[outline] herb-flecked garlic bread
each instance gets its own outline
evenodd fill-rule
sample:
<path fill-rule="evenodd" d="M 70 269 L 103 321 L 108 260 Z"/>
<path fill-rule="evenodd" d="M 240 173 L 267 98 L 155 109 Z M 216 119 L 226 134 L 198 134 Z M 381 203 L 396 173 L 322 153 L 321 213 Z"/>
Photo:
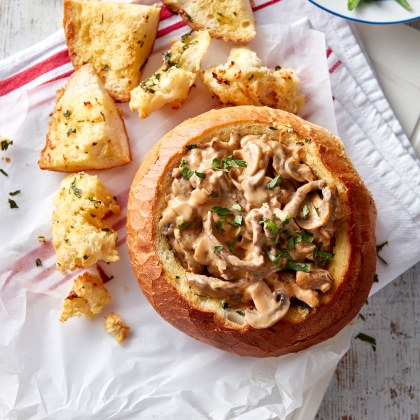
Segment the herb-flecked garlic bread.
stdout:
<path fill-rule="evenodd" d="M 46 139 L 46 144 L 41 153 L 39 164 L 40 168 L 57 171 L 73 172 L 87 170 L 101 170 L 123 165 L 131 162 L 131 156 L 129 142 L 124 122 L 114 101 L 107 91 L 91 64 L 87 64 L 76 70 L 64 88 L 58 91 L 55 107 L 52 114 Z"/>
<path fill-rule="evenodd" d="M 76 69 L 87 63 L 91 63 L 105 84 L 106 88 L 115 100 L 122 102 L 129 101 L 131 90 L 138 85 L 143 67 L 152 50 L 159 21 L 160 7 L 135 4 L 74 0 L 64 0 L 64 17 L 63 24 L 71 61 Z"/>
<path fill-rule="evenodd" d="M 185 121 L 164 136 L 145 158 L 131 186 L 127 220 L 127 241 L 133 268 L 144 294 L 160 315 L 178 329 L 201 341 L 240 355 L 260 357 L 277 356 L 302 350 L 333 336 L 354 318 L 365 302 L 374 278 L 376 261 L 375 235 L 376 209 L 371 196 L 346 155 L 340 140 L 326 130 L 287 112 L 266 107 L 238 106 L 211 111 Z"/>
<path fill-rule="evenodd" d="M 211 37 L 221 39 L 225 41 L 242 42 L 247 42 L 251 40 L 255 37 L 256 33 L 255 23 L 252 10 L 251 5 L 249 0 L 233 0 L 225 1 L 203 0 L 162 0 L 163 4 L 171 11 L 180 15 L 185 22 L 194 30 L 209 30 Z"/>

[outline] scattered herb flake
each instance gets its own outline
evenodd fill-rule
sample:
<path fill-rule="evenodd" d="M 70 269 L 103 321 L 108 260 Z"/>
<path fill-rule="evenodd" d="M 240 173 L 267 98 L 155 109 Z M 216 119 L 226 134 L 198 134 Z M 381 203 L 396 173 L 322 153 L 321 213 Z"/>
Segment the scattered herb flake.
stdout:
<path fill-rule="evenodd" d="M 311 138 L 305 138 L 304 141 L 306 143 L 310 143 L 311 142 Z"/>
<path fill-rule="evenodd" d="M 102 116 L 103 117 L 103 121 L 106 121 L 105 114 L 104 116 L 103 112 L 100 112 L 100 113 Z"/>
<path fill-rule="evenodd" d="M 245 316 L 245 312 L 241 310 L 238 310 L 235 312 L 242 316 Z"/>
<path fill-rule="evenodd" d="M 384 263 L 386 265 L 388 265 L 388 263 L 380 254 L 385 246 L 388 246 L 388 241 L 386 241 L 381 244 L 376 246 L 376 251 L 378 259 Z"/>
<path fill-rule="evenodd" d="M 212 209 L 219 217 L 224 218 L 229 215 L 231 215 L 233 214 L 232 211 L 226 208 L 217 206 L 214 206 Z"/>
<path fill-rule="evenodd" d="M 221 233 L 223 233 L 226 231 L 223 228 L 223 224 L 224 226 L 225 220 L 224 219 L 217 221 L 215 224 L 217 231 Z"/>
<path fill-rule="evenodd" d="M 275 68 L 276 71 L 281 70 L 281 66 L 280 65 L 276 65 Z"/>
<path fill-rule="evenodd" d="M 43 264 L 42 263 L 41 259 L 37 258 L 35 262 L 37 267 L 42 267 Z"/>
<path fill-rule="evenodd" d="M 186 150 L 189 151 L 193 149 L 197 148 L 197 144 L 191 144 L 186 146 Z"/>
<path fill-rule="evenodd" d="M 180 230 L 184 230 L 190 227 L 192 223 L 191 221 L 188 221 L 178 225 L 178 229 Z"/>
<path fill-rule="evenodd" d="M 239 215 L 235 215 L 234 220 L 229 222 L 229 224 L 235 227 L 238 227 L 242 225 L 243 217 L 244 216 Z"/>
<path fill-rule="evenodd" d="M 291 215 L 287 215 L 285 219 L 284 219 L 282 223 L 285 225 L 289 224 L 290 220 L 292 219 Z"/>
<path fill-rule="evenodd" d="M 110 68 L 111 67 L 107 64 L 106 64 L 102 67 L 101 71 L 108 71 Z"/>
<path fill-rule="evenodd" d="M 236 203 L 232 204 L 232 209 L 242 212 L 245 210 L 241 207 L 241 205 L 235 202 Z"/>
<path fill-rule="evenodd" d="M 16 196 L 16 195 L 20 194 L 21 191 L 19 190 L 15 190 L 17 191 L 11 192 L 8 194 L 11 196 Z"/>
<path fill-rule="evenodd" d="M 39 237 L 38 235 L 38 242 L 43 243 L 47 242 L 46 241 L 46 240 L 45 236 L 40 235 Z"/>
<path fill-rule="evenodd" d="M 377 274 L 374 275 L 373 283 L 378 283 L 379 282 L 379 278 Z"/>
<path fill-rule="evenodd" d="M 230 155 L 228 156 L 221 161 L 223 162 L 225 169 L 226 169 L 230 167 L 247 167 L 247 165 L 246 161 L 242 160 L 235 160 L 232 155 Z"/>
<path fill-rule="evenodd" d="M 359 313 L 358 318 L 363 319 L 361 320 L 365 321 L 365 316 L 363 314 Z"/>
<path fill-rule="evenodd" d="M 13 145 L 13 141 L 12 141 L 8 139 L 3 139 L 5 140 L 2 140 L 0 144 L 1 144 L 1 149 L 2 151 L 6 151 L 7 150 L 9 146 Z"/>
<path fill-rule="evenodd" d="M 12 209 L 19 208 L 16 202 L 13 200 L 9 198 L 8 200 L 10 208 Z"/>
<path fill-rule="evenodd" d="M 305 263 L 301 263 L 293 261 L 287 261 L 285 268 L 288 269 L 290 269 L 296 271 L 310 272 L 310 265 Z"/>
<path fill-rule="evenodd" d="M 293 237 L 289 237 L 287 241 L 287 245 L 289 250 L 293 250 L 295 248 L 295 244 L 294 239 Z"/>
<path fill-rule="evenodd" d="M 227 309 L 229 306 L 228 302 L 223 301 L 221 302 L 221 306 L 223 309 Z"/>
<path fill-rule="evenodd" d="M 0 168 L 0 172 L 5 176 L 8 177 L 8 175 L 4 170 Z"/>
<path fill-rule="evenodd" d="M 226 241 L 226 244 L 228 247 L 230 251 L 233 255 L 236 255 L 236 251 L 234 247 L 234 244 L 228 241 L 227 243 Z"/>
<path fill-rule="evenodd" d="M 304 218 L 306 219 L 309 213 L 309 208 L 307 204 L 304 204 L 303 208 L 302 209 L 302 213 Z"/>
<path fill-rule="evenodd" d="M 278 131 L 278 129 L 272 126 L 267 127 L 271 130 L 276 131 Z"/>
<path fill-rule="evenodd" d="M 70 186 L 70 188 L 69 190 L 73 192 L 76 197 L 81 198 L 82 190 L 76 187 L 76 178 L 74 178 Z"/>
<path fill-rule="evenodd" d="M 219 196 L 219 194 L 217 192 L 213 191 L 209 194 L 210 196 L 210 197 L 214 198 L 218 198 Z"/>
<path fill-rule="evenodd" d="M 180 166 L 182 175 L 184 179 L 188 180 L 194 175 L 194 171 L 190 171 L 186 165 L 186 160 L 184 159 L 182 159 L 181 164 Z"/>
<path fill-rule="evenodd" d="M 180 276 L 176 275 L 175 277 L 176 279 L 180 279 Z"/>
<path fill-rule="evenodd" d="M 67 137 L 71 136 L 70 135 L 70 134 L 74 134 L 76 133 L 76 129 L 72 128 L 69 128 L 67 131 Z"/>
<path fill-rule="evenodd" d="M 67 111 L 63 112 L 63 116 L 67 119 L 69 119 L 71 114 L 70 110 L 65 110 Z"/>
<path fill-rule="evenodd" d="M 86 260 L 90 257 L 88 255 L 84 255 L 83 258 L 85 260 Z"/>
<path fill-rule="evenodd" d="M 374 352 L 376 352 L 376 339 L 363 333 L 359 333 L 355 338 L 370 344 Z"/>
<path fill-rule="evenodd" d="M 112 232 L 112 229 L 108 228 L 101 228 L 101 231 L 108 232 Z"/>
<path fill-rule="evenodd" d="M 207 176 L 203 173 L 196 171 L 194 171 L 195 175 L 201 179 L 205 179 L 206 177 Z"/>
<path fill-rule="evenodd" d="M 214 253 L 216 254 L 220 253 L 224 249 L 222 245 L 217 245 L 215 246 L 214 247 Z"/>
<path fill-rule="evenodd" d="M 267 182 L 266 188 L 269 189 L 273 189 L 277 187 L 281 184 L 282 179 L 283 178 L 279 175 L 274 178 L 268 183 Z"/>

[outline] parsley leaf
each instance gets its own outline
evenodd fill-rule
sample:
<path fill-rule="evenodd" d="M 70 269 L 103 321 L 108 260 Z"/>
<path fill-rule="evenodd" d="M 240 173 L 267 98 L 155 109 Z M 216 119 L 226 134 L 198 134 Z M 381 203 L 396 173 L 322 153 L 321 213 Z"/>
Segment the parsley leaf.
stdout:
<path fill-rule="evenodd" d="M 306 219 L 309 213 L 309 208 L 307 204 L 305 204 L 302 209 L 302 213 L 304 218 Z"/>
<path fill-rule="evenodd" d="M 292 261 L 288 260 L 285 267 L 286 269 L 290 269 L 296 271 L 310 272 L 310 268 L 309 264 Z"/>
<path fill-rule="evenodd" d="M 184 159 L 182 159 L 180 166 L 182 175 L 184 179 L 188 180 L 194 175 L 194 171 L 189 170 L 187 166 L 186 165 L 186 160 Z"/>
<path fill-rule="evenodd" d="M 239 215 L 235 215 L 234 220 L 229 222 L 229 224 L 235 227 L 238 227 L 242 225 L 243 217 L 244 216 Z"/>
<path fill-rule="evenodd" d="M 355 338 L 370 344 L 374 352 L 376 352 L 376 339 L 363 333 L 359 333 Z"/>
<path fill-rule="evenodd" d="M 382 251 L 385 246 L 388 246 L 388 241 L 386 241 L 381 244 L 376 246 L 376 251 L 378 259 L 384 263 L 386 265 L 388 265 L 388 262 L 380 255 L 379 255 L 381 251 Z"/>
<path fill-rule="evenodd" d="M 230 155 L 225 158 L 221 161 L 224 163 L 225 168 L 234 167 L 247 167 L 247 163 L 243 160 L 235 160 L 232 155 Z"/>
<path fill-rule="evenodd" d="M 74 178 L 70 186 L 69 192 L 70 191 L 72 191 L 76 197 L 81 198 L 82 190 L 76 187 L 76 178 Z"/>
<path fill-rule="evenodd" d="M 195 175 L 202 179 L 205 179 L 206 175 L 203 173 L 196 171 L 194 171 Z"/>
<path fill-rule="evenodd" d="M 0 172 L 5 176 L 8 177 L 8 175 L 4 170 L 0 168 Z"/>
<path fill-rule="evenodd" d="M 2 140 L 0 144 L 1 144 L 1 149 L 2 151 L 6 151 L 7 150 L 9 146 L 13 145 L 13 141 L 12 141 L 8 139 L 3 139 L 5 140 Z"/>
<path fill-rule="evenodd" d="M 283 178 L 279 175 L 274 178 L 268 183 L 267 182 L 266 188 L 269 189 L 273 189 L 277 187 L 281 184 L 282 179 Z"/>
<path fill-rule="evenodd" d="M 214 253 L 216 254 L 220 253 L 224 249 L 222 245 L 216 245 L 218 246 L 214 246 Z"/>
<path fill-rule="evenodd" d="M 229 215 L 231 215 L 233 214 L 232 211 L 226 208 L 217 206 L 214 206 L 212 209 L 219 217 L 224 218 Z"/>
<path fill-rule="evenodd" d="M 226 241 L 226 244 L 228 247 L 231 253 L 236 256 L 236 251 L 234 247 L 234 244 L 228 241 L 227 243 Z"/>
<path fill-rule="evenodd" d="M 13 200 L 9 198 L 8 200 L 10 208 L 12 209 L 17 208 L 19 208 L 16 202 Z"/>
<path fill-rule="evenodd" d="M 20 194 L 21 191 L 19 190 L 12 192 L 9 193 L 10 196 L 15 196 L 19 194 Z"/>

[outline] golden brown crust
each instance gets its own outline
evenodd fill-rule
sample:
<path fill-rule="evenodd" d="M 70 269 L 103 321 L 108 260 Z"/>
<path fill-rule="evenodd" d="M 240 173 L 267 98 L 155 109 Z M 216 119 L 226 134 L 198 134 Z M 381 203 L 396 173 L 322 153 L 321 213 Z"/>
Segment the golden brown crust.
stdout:
<path fill-rule="evenodd" d="M 373 199 L 348 159 L 340 142 L 328 131 L 286 112 L 263 107 L 243 106 L 211 111 L 186 121 L 164 136 L 148 154 L 136 175 L 131 187 L 128 206 L 127 239 L 132 265 L 144 294 L 160 315 L 177 328 L 197 339 L 222 349 L 246 356 L 262 357 L 277 356 L 302 350 L 333 336 L 354 318 L 366 300 L 373 281 L 376 263 L 375 234 L 376 210 Z M 185 152 L 185 145 L 202 141 L 216 130 L 243 127 L 249 131 L 256 127 L 274 127 L 278 125 L 289 124 L 304 137 L 309 137 L 313 140 L 305 146 L 321 171 L 334 179 L 341 200 L 345 209 L 345 216 L 337 244 L 345 249 L 346 260 L 334 261 L 336 273 L 340 273 L 340 277 L 320 305 L 306 317 L 298 320 L 284 319 L 268 329 L 238 328 L 227 327 L 220 316 L 211 311 L 200 310 L 180 293 L 161 257 L 162 253 L 157 226 L 160 212 L 160 201 L 164 194 L 165 179 L 169 178 L 167 168 Z"/>

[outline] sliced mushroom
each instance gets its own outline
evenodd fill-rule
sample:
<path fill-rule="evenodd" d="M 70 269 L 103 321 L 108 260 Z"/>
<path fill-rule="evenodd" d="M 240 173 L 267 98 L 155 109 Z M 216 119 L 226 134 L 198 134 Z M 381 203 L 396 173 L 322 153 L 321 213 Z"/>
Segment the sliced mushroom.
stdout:
<path fill-rule="evenodd" d="M 251 296 L 255 306 L 256 310 L 245 310 L 245 321 L 252 327 L 258 329 L 268 328 L 273 325 L 286 315 L 290 306 L 290 299 L 286 294 L 282 294 L 281 291 L 276 290 L 272 292 L 268 285 L 263 280 L 250 286 L 248 290 Z"/>
<path fill-rule="evenodd" d="M 326 184 L 322 189 L 322 200 L 318 193 L 315 193 L 307 196 L 305 202 L 308 210 L 308 214 L 305 217 L 301 215 L 295 219 L 298 225 L 304 229 L 309 230 L 318 228 L 327 224 L 330 219 L 331 215 L 331 201 L 332 193 L 331 188 Z"/>
<path fill-rule="evenodd" d="M 333 280 L 330 274 L 327 270 L 316 268 L 307 273 L 305 272 L 297 272 L 296 279 L 296 283 L 300 288 L 306 289 L 319 290 L 324 293 L 328 291 L 331 287 Z"/>
<path fill-rule="evenodd" d="M 189 283 L 205 296 L 209 296 L 220 299 L 229 298 L 235 301 L 245 303 L 250 301 L 251 297 L 249 293 L 247 293 L 247 288 L 251 283 L 248 281 L 242 279 L 233 282 L 221 280 L 217 278 L 191 273 L 187 273 L 186 276 Z"/>
<path fill-rule="evenodd" d="M 321 180 L 313 181 L 306 184 L 297 189 L 291 200 L 282 210 L 282 212 L 287 214 L 294 218 L 298 215 L 299 210 L 306 197 L 311 191 L 321 189 L 326 185 L 325 181 Z"/>
<path fill-rule="evenodd" d="M 292 283 L 291 286 L 293 291 L 293 295 L 298 299 L 305 303 L 312 308 L 313 308 L 319 305 L 319 302 L 318 293 L 313 290 L 308 289 L 304 289 L 299 286 L 295 283 Z"/>

